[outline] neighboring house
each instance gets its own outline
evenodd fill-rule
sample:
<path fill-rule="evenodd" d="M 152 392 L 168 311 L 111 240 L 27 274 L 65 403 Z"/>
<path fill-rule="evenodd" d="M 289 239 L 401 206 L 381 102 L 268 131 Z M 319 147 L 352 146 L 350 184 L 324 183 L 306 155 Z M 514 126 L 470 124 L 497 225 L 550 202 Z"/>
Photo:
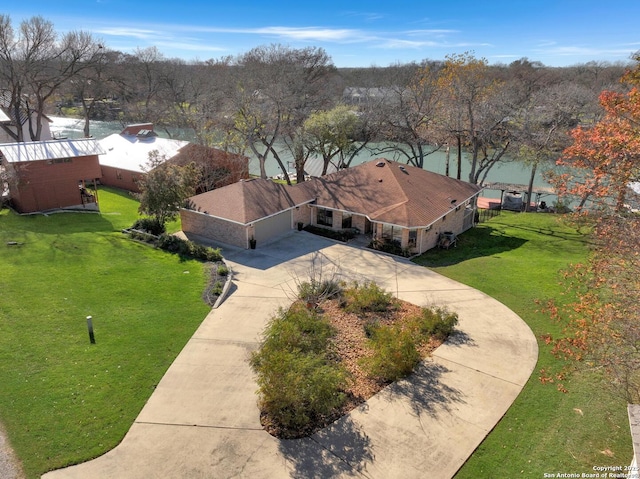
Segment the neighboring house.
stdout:
<path fill-rule="evenodd" d="M 197 191 L 201 192 L 227 185 L 248 177 L 248 158 L 214 148 L 197 145 L 185 141 L 161 138 L 155 133 L 151 122 L 142 124 L 129 125 L 119 134 L 113 134 L 101 140 L 100 143 L 106 153 L 100 157 L 102 172 L 101 184 L 120 188 L 136 193 L 140 191 L 138 182 L 144 176 L 150 153 L 156 150 L 160 157 L 175 164 L 182 165 L 193 162 L 198 166 L 202 175 Z"/>
<path fill-rule="evenodd" d="M 191 209 L 183 209 L 181 213 L 183 232 L 198 235 L 220 242 L 247 248 L 252 237 L 259 243 L 284 233 L 295 227 L 298 222 L 320 226 L 336 230 L 353 229 L 380 241 L 394 241 L 403 249 L 415 254 L 423 252 L 437 245 L 442 233 L 460 234 L 474 225 L 476 201 L 482 187 L 410 166 L 387 160 L 375 160 L 293 186 L 274 183 L 269 180 L 252 180 L 242 182 L 189 198 Z"/>
<path fill-rule="evenodd" d="M 343 91 L 343 102 L 348 105 L 378 104 L 381 103 L 397 103 L 397 87 L 373 87 L 369 88 L 365 87 L 346 87 Z"/>
<path fill-rule="evenodd" d="M 21 108 L 17 114 L 11 106 L 11 98 L 8 92 L 0 92 L 0 143 L 12 143 L 17 140 L 4 129 L 8 129 L 17 135 L 18 129 L 22 130 L 22 135 L 23 141 L 31 141 L 31 135 L 29 129 L 29 115 L 26 110 Z M 42 130 L 40 136 L 40 140 L 44 141 L 52 139 L 50 128 L 51 120 L 45 115 L 42 116 Z M 31 118 L 34 130 L 37 116 L 36 112 L 31 112 Z"/>
<path fill-rule="evenodd" d="M 187 145 L 187 141 L 160 138 L 153 130 L 153 124 L 143 124 L 129 125 L 119 134 L 113 134 L 98 141 L 105 152 L 100 159 L 100 164 L 102 172 L 101 184 L 119 188 L 134 192 L 139 192 L 138 181 L 145 173 L 144 168 L 149 160 L 149 154 L 153 151 L 157 151 L 160 156 L 169 159 L 175 156 L 181 148 Z"/>
<path fill-rule="evenodd" d="M 97 209 L 97 194 L 92 189 L 101 175 L 98 157 L 103 151 L 97 141 L 93 139 L 81 140 L 57 140 L 0 144 L 0 160 L 6 177 L 9 198 L 16 210 L 21 213 L 44 211 L 62 208 L 72 208 Z"/>

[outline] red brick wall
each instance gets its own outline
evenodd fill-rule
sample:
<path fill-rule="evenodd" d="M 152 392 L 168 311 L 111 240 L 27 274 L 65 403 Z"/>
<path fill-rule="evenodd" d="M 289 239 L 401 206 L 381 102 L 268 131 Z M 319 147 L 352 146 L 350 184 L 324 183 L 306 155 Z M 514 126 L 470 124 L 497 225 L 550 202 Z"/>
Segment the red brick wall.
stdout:
<path fill-rule="evenodd" d="M 22 213 L 41 211 L 78 205 L 82 204 L 78 181 L 100 178 L 101 172 L 97 156 L 71 158 L 69 162 L 59 162 L 45 160 L 11 164 L 14 174 L 10 186 L 11 197 L 18 211 Z"/>
<path fill-rule="evenodd" d="M 142 173 L 125 170 L 109 166 L 103 165 L 101 166 L 102 176 L 100 180 L 101 184 L 119 188 L 136 193 L 140 192 L 137 182 L 142 175 Z"/>

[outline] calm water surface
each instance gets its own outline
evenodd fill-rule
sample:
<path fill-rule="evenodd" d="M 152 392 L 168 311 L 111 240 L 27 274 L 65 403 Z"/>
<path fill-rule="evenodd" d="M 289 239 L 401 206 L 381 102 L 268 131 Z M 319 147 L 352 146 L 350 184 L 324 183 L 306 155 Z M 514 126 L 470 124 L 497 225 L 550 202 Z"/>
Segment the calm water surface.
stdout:
<path fill-rule="evenodd" d="M 500 182 L 527 185 L 530 177 L 530 169 L 519 162 L 512 161 L 494 166 L 487 177 L 486 182 Z M 58 137 L 77 138 L 83 138 L 83 120 L 59 117 L 50 117 L 53 121 L 51 128 L 53 134 Z M 95 139 L 102 139 L 114 133 L 119 133 L 124 127 L 118 122 L 91 121 L 91 133 Z M 445 175 L 446 167 L 446 155 L 444 151 L 439 151 L 426 157 L 425 162 L 425 169 Z M 194 136 L 189 130 L 181 129 L 171 129 L 173 138 L 190 141 L 194 141 Z M 358 164 L 382 156 L 374 154 L 368 151 L 363 151 L 353 160 L 352 165 Z M 281 173 L 276 161 L 271 158 L 267 162 L 267 173 L 270 177 Z M 468 179 L 470 168 L 469 155 L 463 152 L 462 180 Z M 552 167 L 551 163 L 547 168 L 539 168 L 534 182 L 535 186 L 549 186 L 543 177 L 544 170 Z M 457 168 L 455 151 L 453 149 L 450 154 L 450 175 L 455 175 Z M 259 174 L 258 160 L 250 155 L 250 174 Z M 283 150 L 281 156 L 286 165 L 293 159 Z M 487 190 L 482 195 L 492 197 L 499 197 L 500 193 Z M 396 159 L 402 162 L 402 156 L 394 157 L 394 153 L 388 153 L 383 156 L 389 159 Z M 169 138 L 168 133 L 160 129 L 156 131 L 160 137 Z M 543 197 L 548 203 L 550 197 Z"/>

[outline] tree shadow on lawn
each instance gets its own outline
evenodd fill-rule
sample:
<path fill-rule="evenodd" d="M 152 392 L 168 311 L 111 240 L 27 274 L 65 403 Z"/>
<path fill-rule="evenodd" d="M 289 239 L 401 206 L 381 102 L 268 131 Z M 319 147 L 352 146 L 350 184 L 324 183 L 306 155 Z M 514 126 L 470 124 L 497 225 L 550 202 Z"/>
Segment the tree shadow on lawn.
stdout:
<path fill-rule="evenodd" d="M 469 230 L 458 237 L 456 246 L 447 250 L 436 248 L 432 249 L 413 259 L 414 262 L 420 265 L 429 267 L 450 266 L 467 260 L 494 255 L 513 250 L 523 246 L 528 240 L 521 238 L 506 235 L 499 229 L 485 226 L 481 228 L 476 228 Z"/>
<path fill-rule="evenodd" d="M 43 234 L 58 234 L 108 232 L 116 231 L 111 222 L 107 220 L 104 216 L 96 212 L 88 212 L 84 213 L 64 211 L 55 212 L 44 214 L 20 215 L 12 211 L 9 216 L 0 221 L 4 223 L 2 227 L 5 231 L 24 232 Z"/>
<path fill-rule="evenodd" d="M 562 231 L 547 227 L 526 226 L 517 224 L 513 225 L 511 224 L 507 226 L 509 228 L 546 236 L 549 237 L 549 241 L 545 243 L 547 244 L 551 243 L 556 244 L 563 242 L 576 242 L 588 245 L 596 244 L 587 233 L 582 233 L 576 229 L 569 231 L 566 228 Z"/>
<path fill-rule="evenodd" d="M 297 479 L 324 478 L 341 477 L 355 475 L 374 459 L 370 439 L 362 429 L 347 415 L 338 420 L 333 424 L 309 437 L 301 439 L 280 441 L 280 451 L 294 469 L 290 477 Z"/>

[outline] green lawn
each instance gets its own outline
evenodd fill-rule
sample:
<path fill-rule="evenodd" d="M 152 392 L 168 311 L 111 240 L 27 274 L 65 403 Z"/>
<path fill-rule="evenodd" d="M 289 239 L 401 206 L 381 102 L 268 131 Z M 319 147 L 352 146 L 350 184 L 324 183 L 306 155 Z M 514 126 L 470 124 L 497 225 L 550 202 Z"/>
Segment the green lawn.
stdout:
<path fill-rule="evenodd" d="M 633 457 L 625 401 L 608 395 L 598 384 L 598 379 L 585 373 L 575 374 L 564 383 L 569 393 L 559 393 L 554 385 L 544 385 L 538 380 L 540 368 L 560 368 L 562 364 L 550 354 L 550 348 L 539 338 L 545 334 L 557 334 L 560 328 L 539 310 L 536 300 L 555 298 L 561 301 L 558 270 L 585 260 L 589 249 L 588 237 L 567 226 L 555 215 L 503 213 L 497 217 L 462 235 L 457 248 L 447 251 L 431 251 L 415 260 L 439 273 L 476 288 L 501 301 L 524 319 L 538 338 L 540 353 L 537 367 L 525 388 L 505 416 L 459 472 L 455 478 L 509 477 L 541 478 L 546 473 L 592 473 L 595 465 L 628 465 Z"/>
<path fill-rule="evenodd" d="M 127 240 L 120 232 L 137 218 L 137 203 L 124 193 L 102 189 L 100 195 L 102 214 L 65 214 L 19 217 L 6 210 L 0 211 L 0 417 L 29 478 L 39 477 L 44 471 L 83 461 L 106 452 L 120 441 L 171 362 L 209 311 L 200 297 L 206 282 L 202 265 Z M 545 473 L 590 473 L 594 465 L 624 465 L 630 462 L 631 448 L 625 403 L 605 394 L 594 378 L 582 373 L 567 381 L 568 394 L 559 393 L 554 386 L 540 384 L 537 371 L 501 422 L 456 476 L 462 478 L 507 477 L 543 477 Z M 587 257 L 588 238 L 557 221 L 554 215 L 505 213 L 461 236 L 458 248 L 447 251 L 434 251 L 416 259 L 440 273 L 477 288 L 505 303 L 528 323 L 537 337 L 559 330 L 539 309 L 534 300 L 559 297 L 558 270 Z M 538 370 L 559 364 L 541 340 Z M 89 344 L 85 316 L 94 317 L 96 345 Z M 20 246 L 8 246 L 8 241 L 19 241 Z"/>
<path fill-rule="evenodd" d="M 121 440 L 168 367 L 209 311 L 201 297 L 206 281 L 202 263 L 183 260 L 176 256 L 130 241 L 119 231 L 136 220 L 138 204 L 125 193 L 102 188 L 99 195 L 102 214 L 66 213 L 20 217 L 5 209 L 0 212 L 0 416 L 28 478 L 34 478 L 49 470 L 84 461 L 110 450 Z M 89 344 L 86 315 L 93 315 L 96 344 Z M 6 245 L 13 241 L 20 242 L 17 246 Z"/>

